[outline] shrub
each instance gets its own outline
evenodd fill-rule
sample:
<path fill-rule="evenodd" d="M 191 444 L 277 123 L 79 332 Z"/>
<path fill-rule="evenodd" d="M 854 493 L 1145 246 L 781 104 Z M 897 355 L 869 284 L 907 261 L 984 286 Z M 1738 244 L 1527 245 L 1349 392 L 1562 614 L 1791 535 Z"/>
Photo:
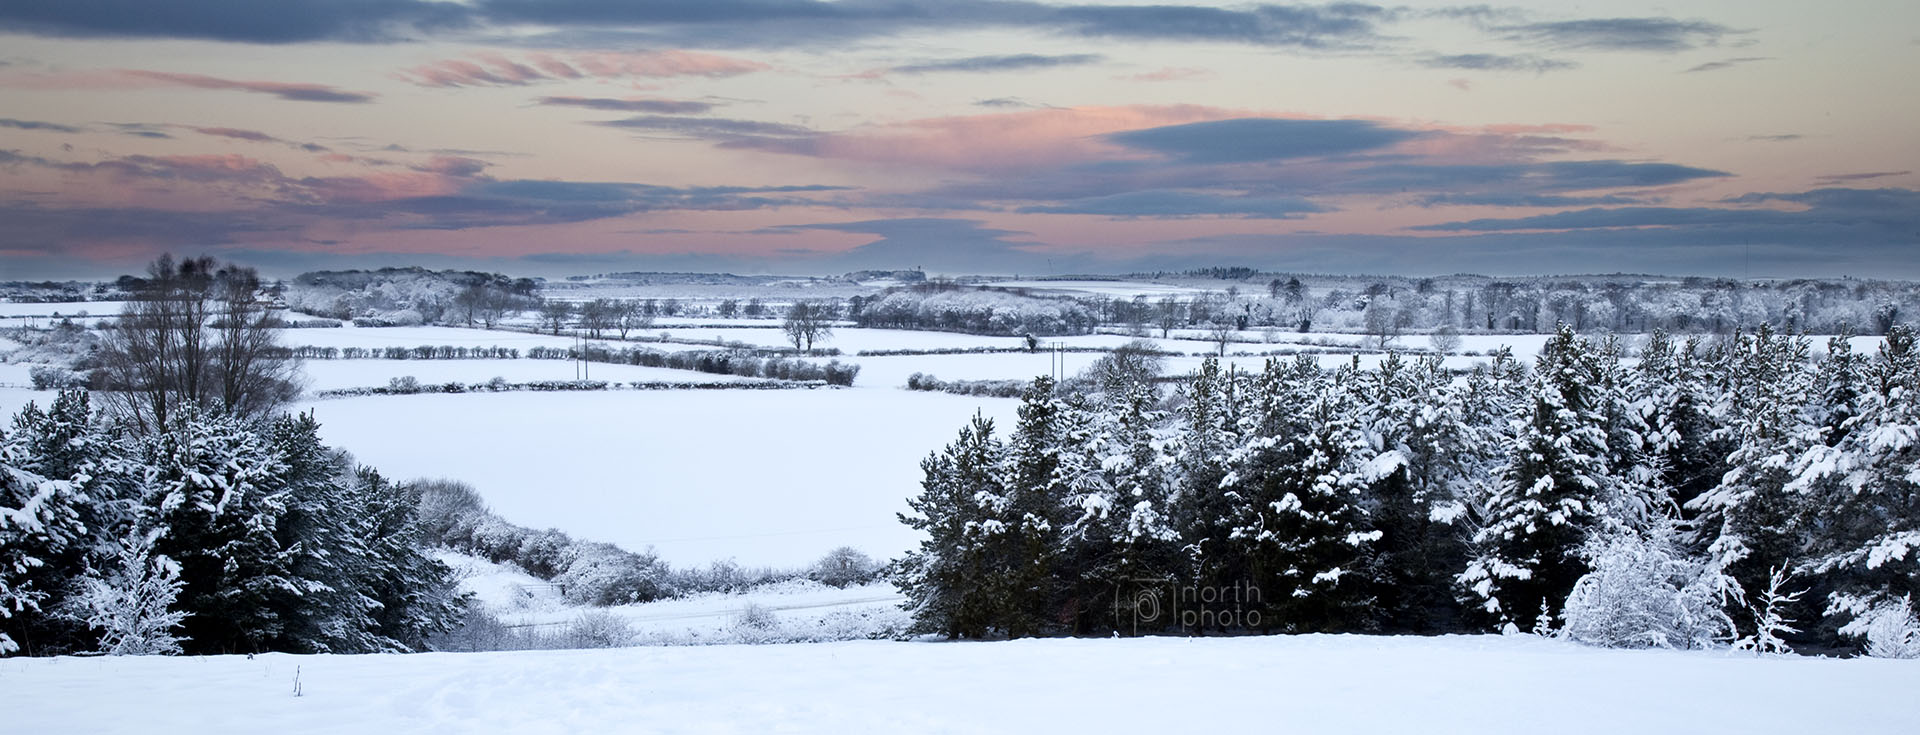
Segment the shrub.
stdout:
<path fill-rule="evenodd" d="M 851 547 L 842 546 L 831 551 L 814 564 L 808 575 L 811 579 L 831 586 L 843 588 L 852 585 L 874 582 L 882 566 L 867 555 Z"/>
<path fill-rule="evenodd" d="M 85 375 L 66 368 L 37 365 L 29 368 L 29 377 L 34 390 L 86 389 L 89 381 Z"/>
<path fill-rule="evenodd" d="M 635 639 L 635 632 L 627 620 L 604 610 L 591 610 L 583 613 L 573 619 L 567 626 L 563 648 L 614 648 L 630 645 Z"/>
<path fill-rule="evenodd" d="M 1670 540 L 1670 534 L 1657 531 L 1644 536 L 1631 530 L 1593 538 L 1583 550 L 1592 570 L 1577 581 L 1564 609 L 1564 637 L 1592 645 L 1621 648 L 1703 648 L 1732 638 L 1733 624 L 1723 610 L 1723 593 L 1732 582 L 1710 565 L 1684 557 Z"/>

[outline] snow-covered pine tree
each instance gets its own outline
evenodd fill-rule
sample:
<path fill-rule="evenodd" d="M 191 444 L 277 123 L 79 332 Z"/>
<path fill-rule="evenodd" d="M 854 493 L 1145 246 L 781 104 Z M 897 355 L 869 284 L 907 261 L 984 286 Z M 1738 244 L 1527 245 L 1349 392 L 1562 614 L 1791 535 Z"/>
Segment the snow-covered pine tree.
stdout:
<path fill-rule="evenodd" d="M 452 630 L 464 616 L 468 600 L 458 591 L 458 580 L 452 569 L 429 554 L 418 515 L 419 495 L 414 487 L 391 484 L 374 470 L 362 467 L 353 474 L 349 507 L 364 509 L 366 553 L 357 582 L 359 591 L 374 602 L 367 631 L 379 650 L 402 651 L 426 651 L 429 637 Z"/>
<path fill-rule="evenodd" d="M 142 452 L 146 467 L 140 522 L 157 531 L 154 550 L 180 564 L 183 588 L 176 606 L 188 615 L 182 626 L 188 654 L 262 652 L 285 631 L 281 600 L 296 586 L 289 574 L 288 557 L 277 536 L 278 524 L 286 512 L 285 467 L 263 439 L 257 423 L 224 414 L 206 413 L 190 407 L 174 412 L 163 430 L 147 437 Z"/>
<path fill-rule="evenodd" d="M 279 464 L 281 513 L 274 525 L 286 585 L 271 597 L 275 618 L 281 622 L 273 639 L 266 644 L 269 649 L 313 653 L 354 653 L 390 650 L 394 647 L 372 635 L 372 615 L 379 605 L 369 597 L 363 583 L 370 576 L 368 544 L 375 543 L 365 504 L 352 492 L 350 462 L 340 453 L 321 444 L 317 424 L 311 414 L 278 416 L 265 426 L 269 451 Z"/>
<path fill-rule="evenodd" d="M 99 633 L 99 641 L 96 650 L 107 655 L 173 655 L 183 652 L 176 631 L 186 616 L 185 612 L 174 609 L 174 604 L 183 587 L 180 566 L 167 557 L 153 554 L 154 535 L 135 531 L 121 546 L 110 566 L 93 572 L 80 580 L 80 594 L 71 606 L 73 614 Z"/>
<path fill-rule="evenodd" d="M 1176 432 L 1169 449 L 1173 459 L 1173 487 L 1168 500 L 1168 512 L 1171 525 L 1181 539 L 1183 560 L 1182 581 L 1198 587 L 1222 587 L 1245 581 L 1246 570 L 1238 562 L 1229 533 L 1228 517 L 1232 507 L 1219 482 L 1226 475 L 1226 455 L 1240 440 L 1234 401 L 1237 377 L 1221 371 L 1218 360 L 1211 356 L 1205 358 L 1195 378 L 1180 389 L 1181 404 Z"/>
<path fill-rule="evenodd" d="M 1383 630 L 1436 633 L 1458 629 L 1459 610 L 1452 580 L 1466 562 L 1466 528 L 1461 511 L 1470 478 L 1463 470 L 1475 463 L 1475 430 L 1464 423 L 1462 402 L 1438 356 L 1426 356 L 1410 364 L 1391 352 L 1375 371 L 1363 376 L 1358 396 L 1363 402 L 1360 418 L 1368 440 L 1378 452 L 1368 473 L 1375 478 L 1368 488 L 1372 527 L 1383 534 L 1376 544 L 1377 607 Z"/>
<path fill-rule="evenodd" d="M 922 494 L 908 501 L 914 515 L 901 514 L 900 521 L 927 534 L 917 551 L 907 553 L 896 582 L 908 599 L 903 607 L 913 613 L 916 630 L 959 638 L 981 638 L 989 634 L 995 607 L 985 584 L 981 539 L 990 522 L 981 515 L 982 499 L 1001 496 L 998 467 L 1003 448 L 993 434 L 993 422 L 978 414 L 949 447 L 923 460 Z"/>
<path fill-rule="evenodd" d="M 1856 415 L 1844 419 L 1831 446 L 1813 441 L 1793 465 L 1796 476 L 1784 489 L 1785 493 L 1806 498 L 1811 530 L 1804 542 L 1811 557 L 1800 571 L 1827 600 L 1827 614 L 1846 631 L 1891 601 L 1909 598 L 1920 589 L 1920 474 L 1913 469 L 1920 464 L 1920 350 L 1911 327 L 1897 326 L 1890 330 L 1880 352 L 1865 370 L 1868 386 L 1854 408 Z"/>
<path fill-rule="evenodd" d="M 1486 519 L 1474 538 L 1475 554 L 1458 579 L 1492 622 L 1531 629 L 1544 600 L 1550 609 L 1563 603 L 1577 579 L 1587 571 L 1578 551 L 1606 511 L 1602 506 L 1612 484 L 1603 401 L 1596 387 L 1602 379 L 1589 345 L 1564 324 L 1545 346 L 1529 383 L 1531 402 L 1507 463 L 1501 470 L 1499 487 L 1489 501 Z"/>
<path fill-rule="evenodd" d="M 1251 583 L 1261 591 L 1263 627 L 1302 632 L 1368 629 L 1372 624 L 1371 546 L 1381 535 L 1369 525 L 1363 492 L 1385 465 L 1374 463 L 1369 445 L 1356 425 L 1356 413 L 1349 390 L 1358 372 L 1344 368 L 1335 380 L 1297 367 L 1262 383 L 1262 389 L 1276 392 L 1261 398 L 1269 413 L 1264 427 L 1229 458 L 1230 472 L 1221 482 L 1235 501 L 1230 537 L 1246 557 Z M 1304 402 L 1281 399 L 1292 392 L 1308 396 Z"/>
<path fill-rule="evenodd" d="M 1633 380 L 1646 429 L 1643 435 L 1645 465 L 1658 471 L 1658 483 L 1668 488 L 1674 504 L 1682 508 L 1683 517 L 1692 517 L 1684 511 L 1686 504 L 1713 487 L 1725 471 L 1726 447 L 1714 441 L 1714 423 L 1708 412 L 1716 400 L 1709 390 L 1698 339 L 1691 336 L 1678 346 L 1664 331 L 1656 330 L 1642 349 Z"/>
<path fill-rule="evenodd" d="M 1602 500 L 1607 512 L 1601 519 L 1604 524 L 1640 530 L 1648 530 L 1676 516 L 1678 512 L 1670 487 L 1665 482 L 1664 456 L 1657 450 L 1664 442 L 1664 427 L 1660 425 L 1659 410 L 1650 398 L 1651 388 L 1641 382 L 1642 373 L 1627 368 L 1623 362 L 1625 347 L 1617 336 L 1608 335 L 1598 345 L 1594 355 L 1599 381 L 1594 387 L 1606 434 L 1607 465 L 1610 479 Z"/>
<path fill-rule="evenodd" d="M 15 417 L 13 432 L 0 435 L 0 656 L 31 646 L 30 654 L 60 653 L 85 645 L 84 631 L 75 632 L 73 623 L 49 612 L 62 606 L 72 584 L 95 559 L 90 519 L 112 517 L 114 498 L 100 497 L 97 511 L 87 489 L 92 483 L 86 472 L 93 465 L 84 455 L 91 433 L 84 391 L 65 391 L 56 401 L 51 414 L 30 405 Z M 78 426 L 71 424 L 76 409 L 79 413 Z"/>
<path fill-rule="evenodd" d="M 1729 470 L 1714 488 L 1691 501 L 1688 507 L 1695 511 L 1696 541 L 1745 593 L 1766 588 L 1771 569 L 1786 565 L 1790 559 L 1805 558 L 1808 514 L 1812 511 L 1809 494 L 1787 488 L 1796 476 L 1791 464 L 1813 445 L 1821 443 L 1819 430 L 1808 417 L 1811 374 L 1807 367 L 1810 347 L 1804 338 L 1783 337 L 1764 327 L 1751 335 L 1737 335 L 1722 349 L 1721 375 L 1728 388 L 1714 408 L 1719 434 L 1735 448 L 1727 459 Z"/>
<path fill-rule="evenodd" d="M 989 572 L 989 593 L 997 604 L 996 622 L 1011 637 L 1038 634 L 1053 616 L 1048 608 L 1057 599 L 1053 560 L 1058 544 L 1067 487 L 1060 468 L 1066 422 L 1073 420 L 1065 403 L 1056 395 L 1051 377 L 1036 378 L 1024 392 L 1017 423 L 1006 445 L 1002 495 L 988 497 L 981 514 L 993 523 L 983 527 L 983 561 Z"/>

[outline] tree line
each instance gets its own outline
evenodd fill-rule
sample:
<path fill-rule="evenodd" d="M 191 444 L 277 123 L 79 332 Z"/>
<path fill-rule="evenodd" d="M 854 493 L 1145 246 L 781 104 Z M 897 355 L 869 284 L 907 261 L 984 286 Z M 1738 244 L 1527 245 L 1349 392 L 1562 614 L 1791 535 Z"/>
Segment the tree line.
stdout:
<path fill-rule="evenodd" d="M 1909 603 L 1920 582 L 1920 428 L 1920 357 L 1911 328 L 1895 327 L 1875 356 L 1857 355 L 1843 336 L 1816 356 L 1809 338 L 1761 330 L 1718 338 L 1652 336 L 1634 361 L 1618 339 L 1587 340 L 1563 325 L 1530 368 L 1504 354 L 1460 377 L 1436 358 L 1389 355 L 1375 368 L 1321 369 L 1311 357 L 1270 361 L 1256 374 L 1223 369 L 1212 359 L 1168 397 L 1139 371 L 1107 370 L 1080 390 L 1061 390 L 1045 377 L 1031 383 L 1010 432 L 977 416 L 950 445 L 924 459 L 922 489 L 901 521 L 925 534 L 919 548 L 901 561 L 898 579 L 921 630 L 956 637 L 1155 632 L 1388 632 L 1553 631 L 1606 645 L 1691 646 L 1739 642 L 1756 649 L 1907 650 L 1920 656 L 1920 632 Z M 1166 614 L 1182 604 L 1220 614 L 1195 618 Z"/>

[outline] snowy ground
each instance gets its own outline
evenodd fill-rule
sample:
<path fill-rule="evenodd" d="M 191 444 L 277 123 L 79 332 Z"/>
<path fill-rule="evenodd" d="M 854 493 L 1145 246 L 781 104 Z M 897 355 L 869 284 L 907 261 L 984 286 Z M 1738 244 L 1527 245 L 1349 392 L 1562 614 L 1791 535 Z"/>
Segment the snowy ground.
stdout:
<path fill-rule="evenodd" d="M 507 521 L 536 528 L 555 527 L 579 538 L 610 542 L 638 551 L 652 546 L 663 558 L 678 565 L 700 565 L 730 556 L 746 566 L 795 566 L 810 563 L 835 546 L 850 545 L 882 559 L 907 550 L 919 537 L 893 517 L 919 489 L 921 458 L 947 444 L 976 410 L 982 410 L 1005 431 L 1011 429 L 1017 401 L 881 389 L 768 391 L 674 391 L 383 396 L 313 401 L 297 407 L 316 411 L 324 439 L 395 479 L 442 477 L 467 481 Z"/>
<path fill-rule="evenodd" d="M 462 592 L 469 592 L 485 610 L 509 626 L 552 628 L 565 625 L 587 611 L 605 611 L 627 621 L 641 641 L 653 643 L 697 643 L 724 639 L 748 606 L 761 607 L 787 626 L 816 625 L 837 613 L 860 612 L 899 622 L 903 628 L 909 619 L 899 607 L 904 598 L 891 583 L 884 582 L 837 588 L 804 579 L 762 586 L 740 593 L 710 593 L 638 604 L 603 607 L 569 605 L 556 586 L 510 565 L 496 564 L 483 559 L 443 550 L 436 555 L 456 571 Z"/>
<path fill-rule="evenodd" d="M 482 383 L 499 376 L 513 383 L 577 379 L 577 363 L 565 360 L 506 359 L 426 360 L 357 359 L 353 360 L 306 360 L 302 365 L 308 381 L 305 387 L 310 392 L 347 388 L 384 386 L 394 377 L 411 376 L 426 385 L 459 382 L 465 384 Z M 716 383 L 765 382 L 761 379 L 702 373 L 694 371 L 640 366 L 593 363 L 588 366 L 588 376 L 594 380 L 621 382 L 651 381 L 708 384 Z"/>
<path fill-rule="evenodd" d="M 980 643 L 860 642 L 771 646 L 651 647 L 606 650 L 462 654 L 0 660 L 0 705 L 9 732 L 170 734 L 739 732 L 910 733 L 1306 732 L 1373 733 L 1660 733 L 1665 732 L 1910 734 L 1919 730 L 1920 661 L 1759 658 L 1728 653 L 1596 650 L 1530 637 L 1443 637 L 1280 636 L 1259 638 L 1054 639 Z"/>

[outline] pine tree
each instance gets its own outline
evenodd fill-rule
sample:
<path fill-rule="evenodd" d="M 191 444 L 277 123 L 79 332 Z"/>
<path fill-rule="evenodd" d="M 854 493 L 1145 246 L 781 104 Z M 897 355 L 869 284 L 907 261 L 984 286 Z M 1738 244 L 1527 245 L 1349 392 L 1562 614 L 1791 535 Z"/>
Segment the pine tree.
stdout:
<path fill-rule="evenodd" d="M 285 632 L 281 601 L 296 586 L 289 574 L 289 560 L 277 536 L 278 524 L 287 511 L 285 467 L 266 446 L 257 424 L 228 415 L 203 413 L 191 407 L 174 412 L 164 430 L 149 437 L 143 450 L 146 472 L 141 524 L 157 530 L 155 552 L 180 564 L 183 587 L 177 604 L 188 616 L 182 626 L 188 654 L 263 652 Z"/>
<path fill-rule="evenodd" d="M 281 622 L 273 639 L 266 644 L 269 649 L 316 653 L 352 653 L 394 650 L 398 646 L 374 634 L 372 616 L 380 604 L 369 596 L 365 584 L 372 575 L 370 545 L 379 543 L 366 499 L 357 494 L 350 462 L 344 455 L 321 444 L 318 424 L 310 414 L 277 417 L 266 426 L 267 449 L 279 463 L 280 509 L 273 528 L 285 585 L 270 597 L 274 618 Z"/>
<path fill-rule="evenodd" d="M 1491 496 L 1485 524 L 1473 538 L 1477 552 L 1459 578 L 1491 620 L 1531 628 L 1541 606 L 1557 610 L 1586 568 L 1578 553 L 1589 532 L 1605 514 L 1602 501 L 1612 492 L 1604 409 L 1595 387 L 1603 378 L 1588 345 L 1563 325 L 1543 349 L 1529 386 L 1532 401 L 1495 495 Z"/>
<path fill-rule="evenodd" d="M 1215 357 L 1206 357 L 1194 379 L 1181 390 L 1183 402 L 1177 434 L 1171 449 L 1174 467 L 1174 487 L 1167 504 L 1170 523 L 1182 541 L 1183 582 L 1196 587 L 1222 587 L 1245 581 L 1246 570 L 1237 564 L 1227 519 L 1232 507 L 1221 487 L 1229 451 L 1240 439 L 1233 404 L 1237 377 L 1222 373 Z"/>
<path fill-rule="evenodd" d="M 1049 607 L 1056 599 L 1052 566 L 1062 522 L 1060 516 L 1067 490 L 1066 481 L 1059 471 L 1067 407 L 1055 394 L 1051 378 L 1039 377 L 1024 392 L 1018 423 L 1007 445 L 1002 486 L 1004 495 L 994 497 L 980 512 L 993 523 L 986 527 L 983 554 L 990 580 L 988 592 L 998 604 L 997 622 L 1011 638 L 1038 633 L 1051 618 Z"/>
<path fill-rule="evenodd" d="M 1771 570 L 1806 555 L 1810 495 L 1787 488 L 1795 478 L 1792 462 L 1814 444 L 1820 444 L 1820 430 L 1814 426 L 1807 411 L 1810 386 L 1807 340 L 1781 337 L 1764 327 L 1752 335 L 1738 335 L 1725 347 L 1722 369 L 1729 387 L 1714 409 L 1722 427 L 1717 432 L 1735 447 L 1728 457 L 1729 470 L 1714 488 L 1692 501 L 1689 507 L 1696 511 L 1695 525 L 1709 556 L 1747 592 L 1756 592 L 1767 585 Z"/>
<path fill-rule="evenodd" d="M 366 629 L 377 650 L 394 651 L 426 651 L 428 638 L 453 629 L 464 616 L 468 601 L 458 590 L 458 580 L 452 569 L 429 554 L 419 516 L 419 493 L 414 488 L 392 484 L 370 468 L 357 469 L 352 481 L 351 508 L 363 508 L 367 545 L 356 586 L 374 605 Z"/>
<path fill-rule="evenodd" d="M 1853 629 L 1876 609 L 1920 591 L 1920 479 L 1913 469 L 1920 464 L 1920 353 L 1913 330 L 1902 325 L 1890 330 L 1878 356 L 1865 368 L 1867 387 L 1833 436 L 1833 445 L 1812 441 L 1794 464 L 1795 477 L 1782 492 L 1805 499 L 1807 524 L 1814 532 L 1803 539 L 1809 560 L 1800 571 L 1827 600 L 1827 615 Z M 1829 377 L 1828 397 L 1839 391 L 1830 385 L 1837 377 Z M 1845 372 L 1844 367 L 1826 371 L 1831 376 Z"/>
<path fill-rule="evenodd" d="M 1464 420 L 1462 400 L 1437 356 L 1428 356 L 1411 365 L 1390 353 L 1375 371 L 1363 378 L 1358 395 L 1366 402 L 1360 410 L 1362 424 L 1377 453 L 1369 468 L 1372 527 L 1382 533 L 1376 544 L 1377 608 L 1384 630 L 1435 633 L 1457 629 L 1459 612 L 1452 579 L 1466 563 L 1466 496 L 1472 494 L 1470 467 L 1477 465 L 1478 437 Z"/>
<path fill-rule="evenodd" d="M 85 466 L 82 460 L 48 455 L 55 451 L 65 451 L 66 426 L 63 422 L 77 402 L 84 414 L 85 393 L 63 392 L 51 416 L 30 405 L 16 417 L 13 433 L 0 436 L 0 655 L 20 650 L 25 645 L 36 646 L 29 653 L 54 653 L 69 649 L 75 644 L 72 626 L 49 612 L 61 607 L 71 582 L 85 570 L 92 547 L 88 523 L 90 499 L 85 490 L 90 483 L 75 468 Z"/>
<path fill-rule="evenodd" d="M 1230 535 L 1245 556 L 1252 581 L 1265 605 L 1261 626 L 1302 632 L 1367 629 L 1373 622 L 1368 605 L 1372 602 L 1371 546 L 1381 535 L 1371 528 L 1364 505 L 1364 491 L 1386 465 L 1372 462 L 1368 445 L 1355 423 L 1355 411 L 1343 386 L 1352 383 L 1354 372 L 1347 368 L 1334 383 L 1296 363 L 1296 368 L 1263 381 L 1262 391 L 1274 391 L 1274 398 L 1262 397 L 1269 414 L 1262 429 L 1229 458 L 1230 473 L 1221 481 L 1235 502 Z M 1305 395 L 1305 402 L 1285 400 L 1287 394 Z"/>
<path fill-rule="evenodd" d="M 917 550 L 904 557 L 897 584 L 908 598 L 905 607 L 913 614 L 917 631 L 946 634 L 949 638 L 979 638 L 988 636 L 996 607 L 986 588 L 982 537 L 993 528 L 982 514 L 983 499 L 1001 496 L 997 468 L 1001 448 L 990 420 L 978 415 L 944 451 L 922 461 L 922 495 L 908 501 L 914 515 L 900 515 L 901 522 L 928 535 Z"/>

